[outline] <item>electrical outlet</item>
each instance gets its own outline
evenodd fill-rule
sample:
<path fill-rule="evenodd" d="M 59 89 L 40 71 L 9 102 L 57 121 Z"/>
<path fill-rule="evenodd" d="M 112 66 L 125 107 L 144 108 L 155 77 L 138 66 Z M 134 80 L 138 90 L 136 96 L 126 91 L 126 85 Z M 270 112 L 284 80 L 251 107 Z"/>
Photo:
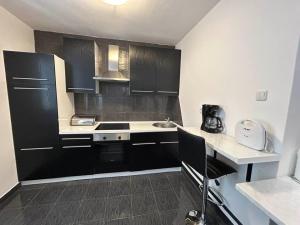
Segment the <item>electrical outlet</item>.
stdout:
<path fill-rule="evenodd" d="M 256 101 L 267 101 L 268 97 L 268 91 L 266 90 L 258 90 L 256 93 Z"/>

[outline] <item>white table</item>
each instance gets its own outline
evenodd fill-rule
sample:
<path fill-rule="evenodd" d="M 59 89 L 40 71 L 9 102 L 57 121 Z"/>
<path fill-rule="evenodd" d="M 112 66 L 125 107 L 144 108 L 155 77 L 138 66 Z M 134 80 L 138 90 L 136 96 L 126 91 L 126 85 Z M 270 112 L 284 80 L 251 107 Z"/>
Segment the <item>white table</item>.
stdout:
<path fill-rule="evenodd" d="M 277 224 L 296 225 L 300 224 L 300 183 L 296 182 L 293 178 L 287 177 L 280 177 L 275 179 L 264 180 L 245 183 L 236 184 L 236 189 L 253 203 L 264 212 L 270 218 Z"/>
<path fill-rule="evenodd" d="M 280 155 L 276 153 L 270 153 L 261 151 L 257 151 L 237 143 L 234 137 L 229 136 L 224 134 L 216 134 L 208 133 L 204 131 L 200 130 L 200 128 L 196 127 L 180 127 L 190 133 L 204 138 L 207 145 L 211 147 L 215 152 L 214 154 L 216 158 L 216 153 L 218 153 L 229 159 L 235 163 L 241 165 L 246 164 L 248 165 L 247 170 L 246 181 L 251 181 L 252 168 L 254 163 L 276 162 L 280 160 Z"/>

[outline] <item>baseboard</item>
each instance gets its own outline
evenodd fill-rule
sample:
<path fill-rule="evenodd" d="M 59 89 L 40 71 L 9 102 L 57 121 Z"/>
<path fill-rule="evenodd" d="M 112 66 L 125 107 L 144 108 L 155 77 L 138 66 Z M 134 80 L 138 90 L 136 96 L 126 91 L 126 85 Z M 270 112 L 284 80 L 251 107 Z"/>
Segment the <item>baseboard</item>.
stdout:
<path fill-rule="evenodd" d="M 18 183 L 13 187 L 5 194 L 0 198 L 0 210 L 3 206 L 3 205 L 2 203 L 11 196 L 12 196 L 14 192 L 15 192 L 20 188 L 21 184 L 22 183 Z"/>
<path fill-rule="evenodd" d="M 57 178 L 45 179 L 36 180 L 22 181 L 21 184 L 23 185 L 42 184 L 47 183 L 51 183 L 69 181 L 83 180 L 88 179 L 107 178 L 113 177 L 130 176 L 140 175 L 151 174 L 169 172 L 181 171 L 181 167 L 174 167 L 170 168 L 156 169 L 151 170 L 147 170 L 130 172 L 120 172 L 108 173 L 89 175 L 78 176 L 68 177 Z"/>
<path fill-rule="evenodd" d="M 199 184 L 203 184 L 203 180 L 189 168 L 188 167 L 187 165 L 183 164 L 182 171 L 186 174 L 189 179 L 190 177 L 191 182 L 197 186 L 198 188 Z M 222 206 L 218 206 L 219 208 L 232 223 L 232 224 L 237 225 L 242 225 L 242 224 L 234 214 L 224 205 Z M 213 192 L 209 190 L 209 197 L 214 200 L 220 203 L 221 203 L 221 201 Z"/>

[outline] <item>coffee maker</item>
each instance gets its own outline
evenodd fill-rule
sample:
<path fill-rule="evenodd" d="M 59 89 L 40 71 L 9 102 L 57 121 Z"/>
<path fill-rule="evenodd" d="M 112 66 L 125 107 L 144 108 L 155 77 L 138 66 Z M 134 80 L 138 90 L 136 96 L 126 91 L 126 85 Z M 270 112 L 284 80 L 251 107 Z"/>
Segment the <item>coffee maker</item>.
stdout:
<path fill-rule="evenodd" d="M 220 106 L 216 105 L 210 105 L 204 104 L 206 105 L 202 105 L 202 121 L 201 130 L 211 133 L 221 133 L 223 130 L 223 125 L 220 117 L 217 116 L 220 110 L 221 110 Z"/>

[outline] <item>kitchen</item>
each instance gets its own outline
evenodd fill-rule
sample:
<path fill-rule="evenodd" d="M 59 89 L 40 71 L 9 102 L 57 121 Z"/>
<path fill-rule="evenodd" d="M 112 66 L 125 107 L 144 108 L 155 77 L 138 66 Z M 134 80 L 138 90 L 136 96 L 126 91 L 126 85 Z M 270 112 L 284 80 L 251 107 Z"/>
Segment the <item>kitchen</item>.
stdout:
<path fill-rule="evenodd" d="M 239 3 L 235 1 L 192 1 L 187 6 L 179 2 L 173 4 L 168 0 L 164 0 L 164 4 L 146 0 L 135 8 L 133 0 L 129 0 L 120 5 L 112 5 L 100 0 L 87 3 L 66 3 L 66 21 L 56 20 L 63 15 L 59 8 L 64 6 L 57 1 L 42 3 L 38 1 L 3 1 L 1 5 L 2 32 L 7 31 L 7 35 L 0 38 L 3 55 L 1 69 L 1 113 L 5 118 L 0 124 L 4 128 L 1 135 L 2 150 L 1 157 L 0 224 L 151 224 L 237 224 L 296 224 L 294 218 L 300 208 L 293 208 L 288 216 L 273 202 L 270 207 L 263 200 L 281 198 L 289 204 L 290 199 L 298 199 L 299 185 L 292 177 L 297 177 L 296 155 L 299 148 L 297 123 L 299 108 L 297 101 L 300 58 L 298 48 L 300 18 L 297 13 L 300 5 L 295 1 L 273 3 L 271 12 L 263 10 L 272 3 Z M 254 125 L 258 135 L 255 139 L 255 143 L 261 140 L 258 147 L 238 136 Z M 198 154 L 204 140 L 208 174 L 203 175 L 198 167 L 202 156 Z M 271 185 L 267 182 L 275 182 L 274 189 L 274 198 L 263 194 L 258 198 L 261 186 Z M 291 196 L 277 196 L 280 185 L 290 185 Z M 82 15 L 92 13 L 86 19 L 78 15 L 74 16 L 71 10 L 82 10 Z M 153 19 L 153 32 L 148 32 L 147 16 Z M 270 37 L 274 37 L 279 28 L 284 30 L 281 36 L 270 41 Z M 131 20 L 121 19 L 125 12 L 132 12 Z M 182 24 L 172 10 L 185 18 Z M 92 24 L 98 18 L 99 27 Z M 43 15 L 42 10 L 54 12 Z M 216 124 L 212 129 L 207 121 Z M 206 106 L 213 112 L 206 114 Z M 235 21 L 234 17 L 240 17 L 241 22 Z M 156 13 L 147 9 L 151 5 Z M 177 21 L 178 27 L 174 27 L 173 20 Z M 283 46 L 289 42 L 289 49 Z M 208 173 L 214 168 L 214 175 Z M 166 23 L 161 22 L 166 16 Z M 206 184 L 206 177 L 211 180 Z M 170 33 L 162 31 L 167 28 Z M 266 24 L 259 23 L 264 19 Z"/>

